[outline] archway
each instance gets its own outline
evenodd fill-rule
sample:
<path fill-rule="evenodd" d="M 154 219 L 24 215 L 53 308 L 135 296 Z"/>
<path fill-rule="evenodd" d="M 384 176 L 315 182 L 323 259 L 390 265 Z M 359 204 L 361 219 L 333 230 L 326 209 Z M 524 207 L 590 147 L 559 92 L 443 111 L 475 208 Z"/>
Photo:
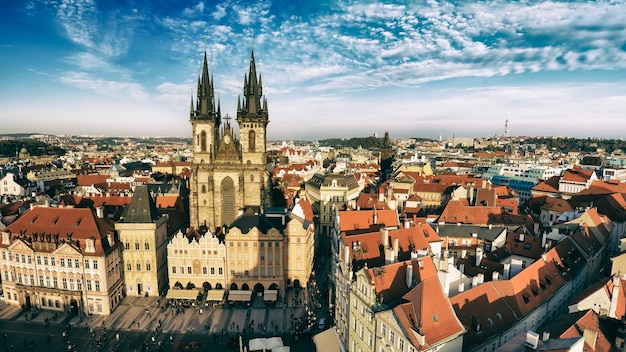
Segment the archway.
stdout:
<path fill-rule="evenodd" d="M 254 291 L 257 292 L 261 293 L 264 292 L 264 287 L 261 283 L 257 283 L 254 287 Z"/>
<path fill-rule="evenodd" d="M 269 287 L 270 290 L 278 290 L 279 288 L 279 287 L 276 283 L 272 283 Z"/>
<path fill-rule="evenodd" d="M 32 306 L 31 299 L 30 295 L 26 295 L 25 298 L 25 302 L 24 306 L 25 310 L 29 310 L 31 307 Z"/>
<path fill-rule="evenodd" d="M 194 289 L 196 287 L 195 284 L 190 281 L 190 282 L 187 283 L 186 288 L 186 289 L 191 290 L 189 289 Z"/>
<path fill-rule="evenodd" d="M 217 283 L 215 286 L 216 289 L 222 289 L 223 287 L 221 283 Z"/>
<path fill-rule="evenodd" d="M 71 313 L 77 314 L 78 312 L 78 301 L 77 303 L 76 299 L 71 299 L 70 302 L 70 307 Z"/>
<path fill-rule="evenodd" d="M 242 286 L 242 290 L 249 290 L 249 287 L 247 283 L 244 283 Z"/>
<path fill-rule="evenodd" d="M 230 286 L 230 290 L 238 290 L 238 287 L 236 283 L 232 283 Z"/>
<path fill-rule="evenodd" d="M 300 283 L 299 279 L 295 279 L 293 282 L 293 287 L 296 288 L 300 288 L 301 286 L 300 287 Z"/>
<path fill-rule="evenodd" d="M 212 288 L 211 284 L 208 282 L 204 282 L 203 284 L 203 288 L 205 292 L 211 290 Z"/>
<path fill-rule="evenodd" d="M 183 286 L 181 282 L 177 281 L 174 286 L 175 289 L 183 289 Z"/>

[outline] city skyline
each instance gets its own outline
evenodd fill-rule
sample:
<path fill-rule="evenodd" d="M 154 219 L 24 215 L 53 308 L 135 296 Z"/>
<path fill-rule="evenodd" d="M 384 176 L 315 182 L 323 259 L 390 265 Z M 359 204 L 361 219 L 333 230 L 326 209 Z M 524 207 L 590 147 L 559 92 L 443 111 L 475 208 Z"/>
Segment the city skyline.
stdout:
<path fill-rule="evenodd" d="M 502 135 L 507 117 L 512 135 L 550 135 L 580 137 L 621 138 L 619 126 L 626 109 L 626 1 L 569 2 L 547 1 L 515 2 L 422 1 L 413 3 L 382 1 L 330 1 L 295 3 L 288 0 L 277 1 L 169 2 L 136 1 L 129 5 L 86 0 L 34 1 L 6 3 L 0 16 L 2 62 L 0 74 L 4 81 L 0 95 L 0 119 L 5 122 L 3 133 L 36 132 L 40 133 L 127 136 L 190 136 L 189 111 L 191 96 L 196 94 L 197 76 L 206 51 L 223 115 L 235 116 L 252 48 L 267 99 L 270 120 L 267 139 L 318 139 L 366 136 L 389 131 L 392 138 L 452 136 L 463 137 Z"/>

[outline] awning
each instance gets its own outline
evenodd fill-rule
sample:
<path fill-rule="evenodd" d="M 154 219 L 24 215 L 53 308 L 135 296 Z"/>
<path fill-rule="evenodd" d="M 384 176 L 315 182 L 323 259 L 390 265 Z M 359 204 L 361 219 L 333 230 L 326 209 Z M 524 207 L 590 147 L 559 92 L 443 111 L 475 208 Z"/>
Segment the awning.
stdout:
<path fill-rule="evenodd" d="M 199 290 L 197 289 L 186 290 L 182 289 L 169 289 L 165 299 L 180 299 L 195 300 L 199 294 Z"/>
<path fill-rule="evenodd" d="M 321 352 L 328 352 L 345 351 L 339 342 L 339 339 L 335 331 L 336 330 L 332 328 L 324 331 L 314 336 L 313 337 L 313 341 L 316 347 L 316 351 Z"/>
<path fill-rule="evenodd" d="M 223 300 L 225 294 L 225 290 L 223 289 L 215 289 L 207 291 L 207 295 L 206 300 L 209 301 L 222 301 L 222 298 Z"/>
<path fill-rule="evenodd" d="M 264 301 L 276 301 L 278 297 L 278 290 L 265 290 L 264 293 Z"/>
<path fill-rule="evenodd" d="M 252 292 L 251 290 L 231 290 L 230 292 L 229 290 L 228 300 L 231 301 L 249 301 L 251 300 Z"/>

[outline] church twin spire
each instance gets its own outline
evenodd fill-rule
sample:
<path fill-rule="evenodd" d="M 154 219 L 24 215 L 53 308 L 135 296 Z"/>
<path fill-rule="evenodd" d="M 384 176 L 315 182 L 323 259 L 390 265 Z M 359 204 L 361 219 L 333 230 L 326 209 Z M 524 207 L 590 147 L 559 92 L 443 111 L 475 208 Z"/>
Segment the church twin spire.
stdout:
<path fill-rule="evenodd" d="M 213 76 L 209 74 L 207 55 L 205 51 L 202 72 L 198 77 L 197 90 L 197 100 L 195 110 L 193 106 L 193 95 L 192 98 L 190 116 L 192 120 L 215 120 L 216 124 L 219 126 L 221 118 L 221 113 L 219 103 L 219 97 L 218 99 L 217 112 L 215 101 Z"/>
<path fill-rule="evenodd" d="M 248 115 L 267 118 L 267 98 L 260 99 L 263 97 L 262 82 L 262 78 L 260 74 L 257 79 L 256 66 L 254 56 L 254 52 L 252 51 L 250 59 L 250 64 L 249 73 L 244 76 L 243 97 L 243 104 L 240 98 L 238 98 L 237 116 L 238 121 Z"/>

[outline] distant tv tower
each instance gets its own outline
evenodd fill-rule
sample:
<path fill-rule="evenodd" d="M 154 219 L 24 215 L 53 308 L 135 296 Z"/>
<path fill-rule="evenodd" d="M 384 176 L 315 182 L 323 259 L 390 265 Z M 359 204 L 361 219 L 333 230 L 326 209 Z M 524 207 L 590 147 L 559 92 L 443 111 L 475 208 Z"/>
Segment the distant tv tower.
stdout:
<path fill-rule="evenodd" d="M 507 108 L 507 117 L 505 123 L 505 137 L 508 138 L 510 137 L 510 133 L 509 118 L 509 108 Z"/>

